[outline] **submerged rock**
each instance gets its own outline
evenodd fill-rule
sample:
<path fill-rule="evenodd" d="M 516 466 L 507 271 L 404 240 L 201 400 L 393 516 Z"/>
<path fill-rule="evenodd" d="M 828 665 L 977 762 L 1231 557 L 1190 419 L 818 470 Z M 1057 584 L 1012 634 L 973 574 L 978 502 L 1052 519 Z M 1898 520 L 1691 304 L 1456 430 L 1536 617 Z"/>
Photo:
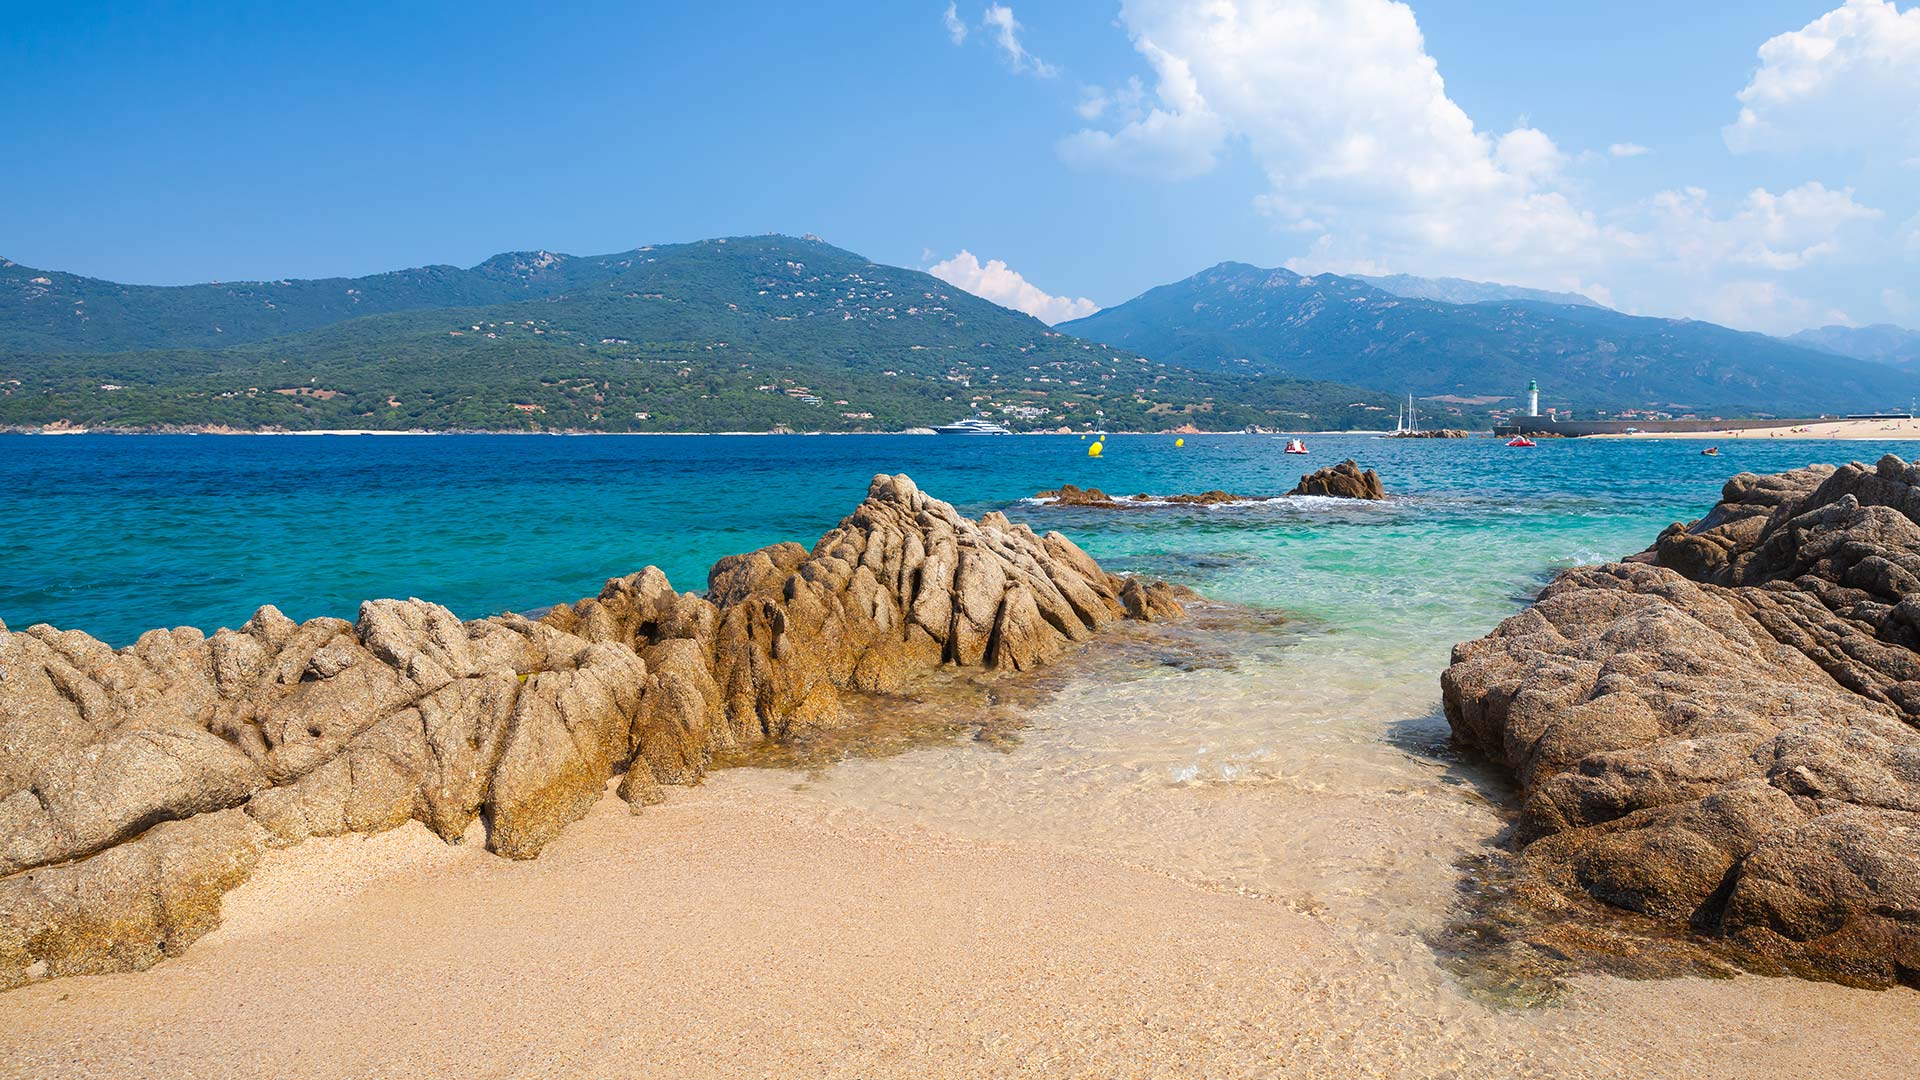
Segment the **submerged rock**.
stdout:
<path fill-rule="evenodd" d="M 1386 494 L 1377 473 L 1371 469 L 1362 470 L 1351 458 L 1336 465 L 1323 468 L 1303 476 L 1291 494 L 1373 500 L 1385 500 Z"/>
<path fill-rule="evenodd" d="M 41 626 L 0 634 L 0 990 L 43 976 L 136 969 L 178 952 L 217 923 L 220 897 L 249 874 L 264 850 L 318 836 L 380 831 L 417 819 L 450 843 L 483 820 L 490 851 L 528 859 L 592 807 L 617 774 L 620 796 L 636 806 L 659 800 L 659 785 L 698 781 L 715 752 L 839 721 L 845 692 L 896 691 L 940 664 L 1027 671 L 1118 619 L 1165 620 L 1183 613 L 1173 588 L 1108 574 L 1060 533 L 1037 534 L 995 512 L 973 522 L 899 477 L 877 476 L 860 507 L 811 550 L 787 543 L 720 560 L 711 571 L 708 597 L 676 593 L 657 568 L 609 581 L 598 596 L 549 610 L 538 622 L 515 616 L 466 621 L 421 599 L 367 601 L 356 619 L 296 622 L 265 606 L 237 631 L 153 630 L 118 652 L 84 634 Z"/>
<path fill-rule="evenodd" d="M 1565 898 L 1593 900 L 1735 945 L 1755 963 L 1870 986 L 1920 983 L 1920 629 L 1920 470 L 1890 455 L 1875 466 L 1813 467 L 1767 477 L 1736 475 L 1706 518 L 1666 529 L 1648 551 L 1624 563 L 1565 571 L 1528 608 L 1481 639 L 1459 645 L 1441 684 L 1454 736 L 1511 769 L 1523 790 L 1521 873 Z"/>

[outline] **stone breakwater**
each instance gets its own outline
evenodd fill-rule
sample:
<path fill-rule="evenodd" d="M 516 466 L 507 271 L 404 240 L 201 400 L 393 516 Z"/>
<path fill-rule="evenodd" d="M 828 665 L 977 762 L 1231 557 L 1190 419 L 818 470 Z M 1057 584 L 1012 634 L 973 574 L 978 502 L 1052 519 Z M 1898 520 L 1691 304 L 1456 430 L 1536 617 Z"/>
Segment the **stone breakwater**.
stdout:
<path fill-rule="evenodd" d="M 1920 471 L 1891 454 L 1874 466 L 1810 467 L 1771 476 L 1736 475 L 1706 518 L 1666 529 L 1649 550 L 1622 563 L 1572 569 L 1555 578 L 1530 608 L 1481 639 L 1460 644 L 1442 680 L 1445 711 L 1456 737 L 1512 771 L 1524 793 L 1516 871 L 1531 899 L 1575 916 L 1594 901 L 1730 947 L 1757 966 L 1875 987 L 1920 983 L 1920 650 Z"/>
<path fill-rule="evenodd" d="M 898 691 L 940 664 L 1018 671 L 1042 665 L 1117 619 L 1170 620 L 1184 614 L 1174 587 L 1109 574 L 1061 534 L 1039 535 L 995 512 L 973 522 L 900 476 L 877 476 L 864 503 L 810 550 L 790 542 L 723 559 L 711 569 L 706 596 L 676 592 L 656 567 L 610 581 L 599 595 L 531 619 L 513 615 L 468 621 L 421 599 L 366 601 L 355 622 L 325 618 L 298 623 L 265 606 L 237 631 L 153 630 L 118 652 L 78 631 L 0 628 L 0 990 L 48 976 L 141 969 L 178 952 L 218 923 L 221 896 L 247 878 L 266 850 L 317 836 L 377 832 L 417 820 L 451 843 L 480 823 L 491 852 L 528 859 L 592 807 L 616 775 L 619 795 L 637 807 L 659 798 L 659 785 L 696 782 L 714 754 L 841 722 L 847 693 Z"/>

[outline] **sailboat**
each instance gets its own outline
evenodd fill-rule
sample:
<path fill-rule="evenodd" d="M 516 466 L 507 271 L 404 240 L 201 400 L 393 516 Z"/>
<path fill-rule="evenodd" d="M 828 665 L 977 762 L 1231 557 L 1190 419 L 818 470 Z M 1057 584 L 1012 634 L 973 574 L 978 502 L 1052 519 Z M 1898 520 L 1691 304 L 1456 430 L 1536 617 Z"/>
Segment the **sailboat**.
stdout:
<path fill-rule="evenodd" d="M 1396 428 L 1389 437 L 1396 438 L 1405 438 L 1416 437 L 1419 433 L 1413 395 L 1409 393 L 1405 404 L 1399 407 L 1396 418 Z"/>

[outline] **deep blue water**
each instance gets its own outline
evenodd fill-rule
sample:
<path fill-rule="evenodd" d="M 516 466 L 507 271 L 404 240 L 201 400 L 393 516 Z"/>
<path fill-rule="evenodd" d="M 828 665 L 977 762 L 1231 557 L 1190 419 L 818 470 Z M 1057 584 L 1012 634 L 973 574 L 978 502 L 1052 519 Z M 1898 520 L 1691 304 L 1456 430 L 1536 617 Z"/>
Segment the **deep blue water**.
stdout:
<path fill-rule="evenodd" d="M 785 539 L 809 543 L 857 504 L 874 472 L 902 472 L 971 515 L 1000 507 L 1040 528 L 1061 528 L 1114 568 L 1150 570 L 1230 599 L 1267 604 L 1412 644 L 1477 631 L 1518 606 L 1553 568 L 1638 551 L 1667 523 L 1703 513 L 1729 474 L 1876 457 L 1901 445 L 1730 439 L 1712 459 L 1695 442 L 1545 441 L 1535 450 L 1508 449 L 1496 440 L 1394 441 L 1355 436 L 1312 437 L 1310 457 L 1286 457 L 1273 437 L 1223 436 L 1114 436 L 1096 461 L 1077 437 L 426 437 L 0 436 L 0 619 L 16 629 L 39 622 L 84 630 L 119 646 L 154 625 L 235 626 L 269 601 L 293 617 L 352 616 L 362 598 L 419 595 L 469 617 L 574 599 L 597 591 L 603 579 L 656 563 L 683 589 L 703 589 L 706 569 L 717 557 Z M 1305 470 L 1351 456 L 1379 470 L 1396 500 L 1383 507 L 1310 502 L 1268 507 L 1127 512 L 1051 509 L 1020 500 L 1064 481 L 1126 494 L 1225 489 L 1248 496 L 1284 493 Z"/>

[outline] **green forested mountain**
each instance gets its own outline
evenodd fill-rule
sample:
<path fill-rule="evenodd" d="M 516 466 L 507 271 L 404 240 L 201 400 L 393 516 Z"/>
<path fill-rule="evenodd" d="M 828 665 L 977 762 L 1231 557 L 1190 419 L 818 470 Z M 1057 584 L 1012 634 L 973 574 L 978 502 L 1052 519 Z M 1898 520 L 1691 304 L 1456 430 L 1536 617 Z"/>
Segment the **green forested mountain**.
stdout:
<path fill-rule="evenodd" d="M 1489 409 L 1515 405 L 1528 379 L 1540 380 L 1545 402 L 1582 411 L 1640 408 L 1736 415 L 1866 411 L 1906 405 L 1920 385 L 1913 373 L 1705 323 L 1631 317 L 1604 308 L 1519 301 L 1459 304 L 1394 294 L 1352 278 L 1226 264 L 1056 329 L 915 271 L 885 266 L 811 238 L 762 236 L 643 248 L 611 256 L 505 253 L 472 268 L 430 267 L 359 278 L 175 287 L 127 286 L 7 264 L 0 268 L 0 427 L 40 426 L 688 431 L 711 430 L 890 430 L 984 412 L 1016 428 L 1223 429 L 1379 426 L 1399 393 L 1447 399 L 1428 408 L 1464 425 L 1484 421 Z"/>
<path fill-rule="evenodd" d="M 1515 405 L 1529 380 L 1539 380 L 1544 401 L 1582 411 L 1636 409 L 1784 415 L 1877 410 L 1906 405 L 1920 383 L 1909 373 L 1703 322 L 1628 316 L 1605 308 L 1515 301 L 1459 304 L 1399 296 L 1350 278 L 1224 263 L 1058 329 L 1178 365 L 1306 379 L 1335 379 L 1380 390 L 1484 402 L 1501 397 Z"/>
<path fill-rule="evenodd" d="M 163 286 L 126 285 L 77 275 L 34 269 L 0 258 L 0 349 L 35 351 L 128 351 L 167 348 L 221 348 L 294 333 L 364 316 L 397 311 L 493 304 L 544 297 L 602 282 L 631 268 L 642 252 L 582 258 L 537 251 L 500 254 L 470 269 L 434 265 L 361 277 Z"/>
<path fill-rule="evenodd" d="M 768 236 L 646 248 L 616 256 L 505 255 L 470 270 L 430 268 L 359 279 L 157 289 L 127 287 L 27 270 L 0 323 L 0 426 L 326 428 L 641 431 L 760 430 L 881 430 L 943 422 L 980 410 L 1016 428 L 1070 427 L 1235 429 L 1249 424 L 1293 428 L 1377 425 L 1391 401 L 1381 393 L 1244 371 L 1198 371 L 1080 340 L 915 271 L 881 265 L 816 240 Z M 199 348 L 209 332 L 237 343 Z"/>

